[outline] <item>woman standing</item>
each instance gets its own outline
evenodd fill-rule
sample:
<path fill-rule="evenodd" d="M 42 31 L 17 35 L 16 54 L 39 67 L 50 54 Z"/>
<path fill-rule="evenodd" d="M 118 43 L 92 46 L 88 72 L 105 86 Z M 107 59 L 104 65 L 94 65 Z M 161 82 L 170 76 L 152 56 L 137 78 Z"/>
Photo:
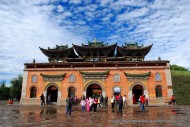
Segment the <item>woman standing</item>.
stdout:
<path fill-rule="evenodd" d="M 112 111 L 114 109 L 115 99 L 114 95 L 112 95 L 111 101 L 111 105 Z"/>
<path fill-rule="evenodd" d="M 86 107 L 88 113 L 89 111 L 90 113 L 90 101 L 89 100 L 91 99 L 87 98 L 86 101 L 86 105 L 87 109 Z"/>

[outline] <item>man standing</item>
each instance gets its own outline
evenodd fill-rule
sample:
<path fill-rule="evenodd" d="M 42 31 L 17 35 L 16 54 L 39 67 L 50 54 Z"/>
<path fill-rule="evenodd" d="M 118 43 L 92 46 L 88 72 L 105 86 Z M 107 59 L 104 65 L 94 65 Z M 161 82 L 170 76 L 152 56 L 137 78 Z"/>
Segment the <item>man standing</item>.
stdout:
<path fill-rule="evenodd" d="M 71 97 L 70 96 L 68 104 L 68 108 L 69 116 L 71 116 L 71 112 L 73 103 L 73 98 Z"/>
<path fill-rule="evenodd" d="M 105 107 L 109 106 L 108 105 L 108 97 L 106 95 L 105 100 Z"/>
<path fill-rule="evenodd" d="M 100 105 L 103 106 L 103 97 L 100 93 L 99 99 L 100 97 Z"/>
<path fill-rule="evenodd" d="M 41 105 L 45 105 L 45 98 L 43 92 L 41 96 L 40 95 L 41 101 Z"/>
<path fill-rule="evenodd" d="M 48 97 L 48 104 L 51 105 L 51 94 L 49 94 Z"/>
<path fill-rule="evenodd" d="M 69 94 L 68 97 L 66 99 L 66 115 L 68 112 L 69 100 Z"/>
<path fill-rule="evenodd" d="M 123 99 L 121 95 L 120 95 L 118 100 L 119 108 L 119 113 L 123 114 L 122 113 L 123 103 Z"/>

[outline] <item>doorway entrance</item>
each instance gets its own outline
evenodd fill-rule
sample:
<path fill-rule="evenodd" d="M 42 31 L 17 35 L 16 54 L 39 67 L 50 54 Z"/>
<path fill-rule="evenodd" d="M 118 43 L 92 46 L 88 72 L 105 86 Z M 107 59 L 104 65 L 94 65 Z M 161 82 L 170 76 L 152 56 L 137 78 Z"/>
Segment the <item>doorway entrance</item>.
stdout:
<path fill-rule="evenodd" d="M 58 94 L 58 88 L 54 85 L 52 85 L 48 87 L 47 92 L 46 99 L 51 93 L 51 99 L 50 97 L 51 101 L 52 102 L 57 102 Z"/>
<path fill-rule="evenodd" d="M 70 87 L 68 91 L 69 97 L 75 98 L 75 88 L 74 87 Z"/>
<path fill-rule="evenodd" d="M 90 85 L 89 85 L 86 92 L 86 96 L 87 98 L 89 97 L 96 96 L 94 97 L 99 97 L 100 94 L 102 94 L 102 88 L 97 84 L 92 84 Z"/>
<path fill-rule="evenodd" d="M 139 97 L 144 94 L 143 90 L 144 91 L 142 86 L 140 85 L 135 85 L 132 90 L 132 94 L 136 95 L 135 96 L 136 102 L 140 101 L 139 100 Z"/>

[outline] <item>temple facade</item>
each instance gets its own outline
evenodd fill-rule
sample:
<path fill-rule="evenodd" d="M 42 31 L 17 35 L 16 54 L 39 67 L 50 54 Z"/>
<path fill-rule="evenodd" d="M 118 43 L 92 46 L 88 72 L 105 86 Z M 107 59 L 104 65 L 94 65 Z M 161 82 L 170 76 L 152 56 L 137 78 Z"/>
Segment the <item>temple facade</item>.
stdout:
<path fill-rule="evenodd" d="M 127 99 L 127 105 L 133 105 L 133 101 L 132 97 L 135 96 L 135 100 L 138 102 L 140 95 L 144 95 L 148 96 L 150 105 L 165 105 L 170 99 L 173 94 L 171 76 L 170 69 L 170 65 L 168 60 L 162 60 L 159 58 L 158 60 L 146 61 L 144 59 L 151 49 L 153 45 L 145 46 L 139 46 L 137 43 L 133 44 L 126 44 L 122 46 L 118 46 L 117 44 L 110 45 L 95 41 L 96 42 L 90 42 L 86 45 L 82 44 L 81 46 L 73 44 L 70 48 L 66 45 L 62 46 L 57 46 L 54 48 L 48 48 L 46 49 L 39 47 L 43 54 L 47 56 L 49 62 L 45 63 L 36 63 L 34 60 L 33 63 L 25 63 L 23 78 L 21 101 L 21 104 L 40 104 L 40 96 L 43 92 L 46 98 L 51 93 L 51 99 L 54 104 L 59 105 L 65 105 L 65 100 L 68 95 L 73 97 L 77 96 L 79 98 L 84 95 L 85 97 L 96 96 L 98 97 L 101 93 L 105 97 L 106 95 L 110 99 L 113 94 L 119 94 L 123 96 L 126 95 Z"/>

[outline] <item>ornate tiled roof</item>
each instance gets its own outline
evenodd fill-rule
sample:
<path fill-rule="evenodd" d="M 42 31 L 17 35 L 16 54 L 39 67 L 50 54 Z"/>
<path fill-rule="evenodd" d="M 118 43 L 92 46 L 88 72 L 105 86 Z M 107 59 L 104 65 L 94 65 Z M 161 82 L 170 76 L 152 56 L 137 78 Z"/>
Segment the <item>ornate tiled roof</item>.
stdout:
<path fill-rule="evenodd" d="M 65 57 L 70 58 L 77 58 L 77 56 L 74 52 L 73 48 L 69 48 L 64 46 L 58 46 L 54 49 L 49 49 L 51 48 L 45 49 L 39 47 L 40 49 L 47 57 L 52 58 L 58 59 L 58 60 Z"/>
<path fill-rule="evenodd" d="M 74 45 L 72 46 L 74 47 L 68 48 L 68 45 L 60 46 L 56 45 L 56 47 L 52 49 L 49 48 L 47 49 L 40 48 L 40 49 L 48 58 L 49 62 L 53 62 L 51 63 L 58 62 L 85 62 L 87 61 L 94 62 L 117 61 L 143 61 L 145 56 L 147 55 L 150 50 L 152 46 L 153 45 L 151 45 L 144 47 L 143 45 L 139 47 L 137 43 L 124 44 L 126 45 L 121 47 L 116 44 L 111 45 L 105 44 L 102 42 L 98 42 L 95 40 L 94 42 L 90 42 L 86 45 L 82 44 L 81 46 L 72 44 Z"/>

